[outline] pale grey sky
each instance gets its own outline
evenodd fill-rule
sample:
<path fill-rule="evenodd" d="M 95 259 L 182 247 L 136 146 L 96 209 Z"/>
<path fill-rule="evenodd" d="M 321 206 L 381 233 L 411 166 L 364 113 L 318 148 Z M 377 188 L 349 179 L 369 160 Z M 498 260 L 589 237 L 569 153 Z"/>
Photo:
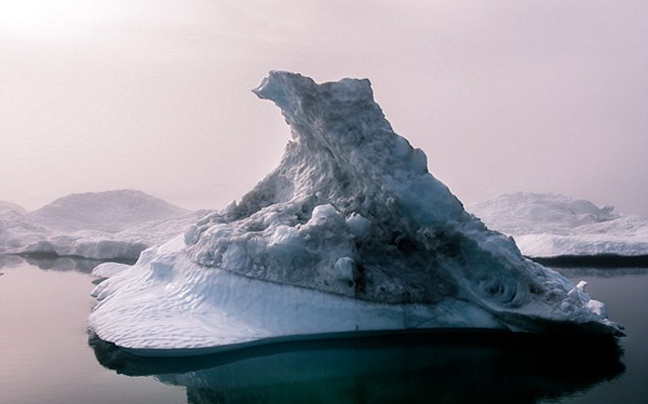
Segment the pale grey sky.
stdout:
<path fill-rule="evenodd" d="M 139 189 L 187 208 L 220 207 L 246 192 L 278 163 L 289 134 L 278 109 L 250 92 L 272 68 L 296 71 L 322 82 L 348 77 L 367 77 L 372 81 L 376 98 L 396 131 L 427 152 L 432 173 L 446 183 L 465 204 L 516 191 L 558 192 L 618 207 L 619 212 L 648 214 L 648 2 L 599 0 L 475 1 L 362 1 L 72 0 L 0 0 L 0 198 L 32 210 L 68 193 L 129 188 Z"/>

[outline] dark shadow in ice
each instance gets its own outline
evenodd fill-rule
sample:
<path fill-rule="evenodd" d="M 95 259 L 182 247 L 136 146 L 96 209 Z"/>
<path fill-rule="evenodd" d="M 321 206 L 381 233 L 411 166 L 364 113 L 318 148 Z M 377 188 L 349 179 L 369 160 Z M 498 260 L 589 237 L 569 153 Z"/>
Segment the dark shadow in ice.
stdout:
<path fill-rule="evenodd" d="M 545 266 L 568 267 L 593 267 L 606 268 L 629 267 L 641 267 L 648 268 L 648 255 L 632 256 L 624 256 L 613 254 L 600 254 L 598 255 L 581 256 L 573 255 L 566 255 L 546 258 L 536 257 L 528 257 L 531 259 Z"/>
<path fill-rule="evenodd" d="M 89 342 L 100 364 L 121 374 L 136 376 L 151 375 L 163 383 L 186 387 L 188 403 L 318 402 L 323 403 L 365 402 L 380 403 L 436 401 L 447 403 L 535 403 L 541 400 L 555 399 L 588 389 L 601 382 L 612 380 L 624 372 L 625 368 L 620 359 L 622 352 L 614 338 L 584 336 L 516 334 L 498 331 L 475 331 L 440 330 L 426 333 L 399 333 L 359 338 L 288 342 L 235 350 L 200 357 L 170 358 L 142 358 L 126 353 L 114 345 L 91 336 Z"/>

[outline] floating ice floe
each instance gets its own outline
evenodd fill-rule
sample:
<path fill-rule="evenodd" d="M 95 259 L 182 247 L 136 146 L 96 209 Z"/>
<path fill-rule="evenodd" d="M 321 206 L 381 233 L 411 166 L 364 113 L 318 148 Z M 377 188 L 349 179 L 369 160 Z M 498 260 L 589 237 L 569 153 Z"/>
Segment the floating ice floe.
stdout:
<path fill-rule="evenodd" d="M 99 284 L 92 294 L 99 300 L 88 322 L 98 337 L 141 355 L 182 355 L 288 338 L 309 338 L 322 334 L 453 327 L 482 328 L 545 333 L 583 333 L 621 335 L 620 326 L 607 319 L 601 305 L 556 272 L 523 258 L 512 239 L 488 229 L 467 211 L 447 187 L 428 172 L 425 153 L 394 132 L 374 99 L 369 80 L 348 79 L 320 84 L 298 74 L 273 71 L 253 93 L 278 105 L 293 132 L 280 165 L 238 202 L 197 222 L 186 234 L 160 246 L 146 250 L 135 265 Z"/>
<path fill-rule="evenodd" d="M 638 216 L 616 214 L 611 206 L 600 207 L 586 200 L 579 200 L 558 194 L 516 193 L 499 196 L 490 200 L 468 206 L 468 210 L 483 220 L 489 228 L 502 232 L 513 237 L 523 254 L 530 257 L 547 258 L 551 257 L 572 256 L 582 257 L 587 256 L 613 255 L 624 257 L 648 256 L 648 220 Z"/>

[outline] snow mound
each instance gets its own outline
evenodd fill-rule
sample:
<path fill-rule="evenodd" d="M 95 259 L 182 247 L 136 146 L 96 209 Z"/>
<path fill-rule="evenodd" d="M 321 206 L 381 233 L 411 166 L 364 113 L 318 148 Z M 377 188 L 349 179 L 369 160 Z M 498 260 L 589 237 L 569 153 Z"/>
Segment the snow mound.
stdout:
<path fill-rule="evenodd" d="M 319 84 L 296 73 L 272 72 L 254 92 L 259 98 L 272 100 L 281 110 L 293 133 L 280 165 L 244 197 L 221 212 L 204 217 L 181 238 L 144 252 L 135 265 L 98 285 L 93 293 L 99 301 L 89 320 L 92 330 L 102 339 L 144 354 L 164 354 L 168 350 L 207 349 L 284 337 L 339 332 L 447 327 L 483 327 L 535 332 L 585 332 L 620 335 L 619 326 L 607 320 L 600 306 L 561 275 L 523 258 L 512 239 L 486 229 L 482 222 L 466 212 L 457 198 L 427 170 L 426 154 L 395 133 L 374 100 L 369 80 L 344 79 L 338 82 Z"/>
<path fill-rule="evenodd" d="M 115 190 L 117 191 L 93 192 L 67 195 L 39 209 L 28 214 L 30 218 L 52 229 L 67 232 L 73 232 L 83 230 L 98 230 L 110 233 L 122 231 L 140 223 L 149 221 L 169 218 L 188 213 L 188 211 L 173 205 L 140 191 L 134 190 Z"/>
<path fill-rule="evenodd" d="M 546 258 L 564 256 L 593 256 L 607 254 L 623 256 L 648 256 L 648 220 L 637 216 L 628 216 L 615 213 L 611 206 L 599 207 L 591 202 L 554 194 L 516 193 L 499 196 L 490 200 L 469 206 L 468 210 L 482 219 L 487 226 L 514 237 L 519 248 L 526 256 Z"/>

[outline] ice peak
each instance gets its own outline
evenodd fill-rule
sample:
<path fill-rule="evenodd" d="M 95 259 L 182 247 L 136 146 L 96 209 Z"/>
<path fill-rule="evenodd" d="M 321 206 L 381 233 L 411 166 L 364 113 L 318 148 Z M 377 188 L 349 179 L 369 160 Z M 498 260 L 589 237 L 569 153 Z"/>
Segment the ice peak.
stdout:
<path fill-rule="evenodd" d="M 412 213 L 426 223 L 460 219 L 465 214 L 461 205 L 445 186 L 431 176 L 427 169 L 427 158 L 422 150 L 413 148 L 406 139 L 396 134 L 373 98 L 371 83 L 366 79 L 343 79 L 337 82 L 317 84 L 311 79 L 295 73 L 272 71 L 253 92 L 262 99 L 272 100 L 281 110 L 291 128 L 294 140 L 288 145 L 281 166 L 262 183 L 284 182 L 280 196 L 275 193 L 274 203 L 300 196 L 304 198 L 317 196 L 318 203 L 331 203 L 345 214 L 353 212 L 365 215 L 387 218 L 381 206 L 395 203 L 402 207 L 398 221 Z M 250 205 L 250 201 L 257 201 L 258 188 L 263 188 L 266 197 L 268 189 L 260 185 L 243 199 L 243 212 L 253 212 L 259 209 Z M 423 194 L 431 199 L 424 201 L 419 198 Z M 435 205 L 430 210 L 429 202 Z"/>
<path fill-rule="evenodd" d="M 311 79 L 295 73 L 272 71 L 253 92 L 260 98 L 273 101 L 281 110 L 287 122 L 291 126 L 296 140 L 304 142 L 317 141 L 325 144 L 332 142 L 337 143 L 341 142 L 350 146 L 361 144 L 373 129 L 381 129 L 391 132 L 391 127 L 385 118 L 380 108 L 374 101 L 370 81 L 366 79 L 343 79 L 339 81 L 318 84 Z M 333 130 L 332 126 L 343 121 L 347 127 Z M 329 138 L 338 134 L 338 140 Z"/>
<path fill-rule="evenodd" d="M 318 84 L 310 78 L 296 73 L 281 71 L 271 71 L 258 87 L 252 90 L 259 98 L 271 100 L 282 109 L 287 118 L 300 116 L 313 116 L 318 106 L 324 102 L 351 103 L 358 103 L 373 104 L 373 93 L 370 81 L 366 79 L 354 79 L 346 78 L 336 82 L 330 82 Z"/>

